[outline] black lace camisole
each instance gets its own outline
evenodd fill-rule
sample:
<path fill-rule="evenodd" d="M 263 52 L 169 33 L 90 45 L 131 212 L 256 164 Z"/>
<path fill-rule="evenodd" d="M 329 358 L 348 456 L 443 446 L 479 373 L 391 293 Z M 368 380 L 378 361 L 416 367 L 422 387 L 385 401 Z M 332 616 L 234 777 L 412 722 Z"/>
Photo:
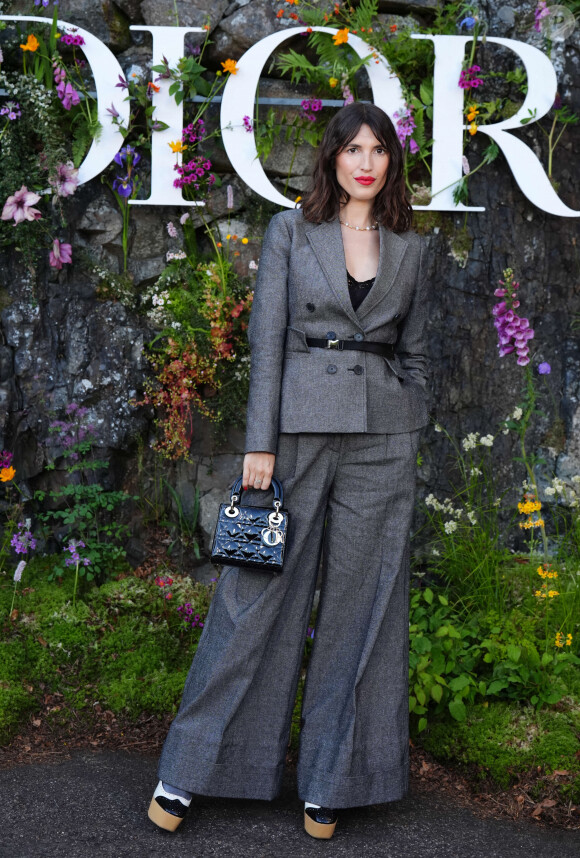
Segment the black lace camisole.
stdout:
<path fill-rule="evenodd" d="M 355 312 L 369 292 L 374 283 L 375 277 L 365 281 L 358 281 L 353 278 L 351 274 L 347 271 L 347 280 L 350 298 L 354 310 Z"/>

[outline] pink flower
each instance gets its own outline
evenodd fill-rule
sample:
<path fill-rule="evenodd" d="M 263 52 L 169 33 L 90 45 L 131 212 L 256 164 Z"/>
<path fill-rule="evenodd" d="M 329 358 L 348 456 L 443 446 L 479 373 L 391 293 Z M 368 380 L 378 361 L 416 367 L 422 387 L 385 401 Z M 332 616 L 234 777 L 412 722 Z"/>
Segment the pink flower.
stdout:
<path fill-rule="evenodd" d="M 56 238 L 53 243 L 53 247 L 49 255 L 50 266 L 59 270 L 63 268 L 63 264 L 72 263 L 72 246 L 67 243 L 62 243 Z"/>
<path fill-rule="evenodd" d="M 67 197 L 73 195 L 78 186 L 78 169 L 74 165 L 72 161 L 68 161 L 58 165 L 56 169 L 56 175 L 48 181 L 59 197 Z"/>
<path fill-rule="evenodd" d="M 79 94 L 70 83 L 61 80 L 61 81 L 56 88 L 57 94 L 65 110 L 70 110 L 72 106 L 77 106 L 80 102 L 80 98 Z"/>
<path fill-rule="evenodd" d="M 31 221 L 37 220 L 41 218 L 41 212 L 32 207 L 42 198 L 37 194 L 28 190 L 24 184 L 14 195 L 8 197 L 4 206 L 1 217 L 2 220 L 9 220 L 14 218 L 15 224 L 21 223 L 26 220 Z"/>
<path fill-rule="evenodd" d="M 171 220 L 170 222 L 168 222 L 166 226 L 167 232 L 170 237 L 175 238 L 177 237 L 177 231 L 175 226 Z"/>

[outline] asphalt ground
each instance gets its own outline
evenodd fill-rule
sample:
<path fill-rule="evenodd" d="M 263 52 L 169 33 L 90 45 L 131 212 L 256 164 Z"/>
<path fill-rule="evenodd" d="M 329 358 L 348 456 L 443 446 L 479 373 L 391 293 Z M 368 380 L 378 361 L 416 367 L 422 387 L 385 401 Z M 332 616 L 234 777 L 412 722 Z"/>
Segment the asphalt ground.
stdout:
<path fill-rule="evenodd" d="M 326 858 L 483 858 L 580 858 L 580 832 L 543 827 L 526 820 L 516 823 L 502 819 L 480 818 L 466 806 L 457 806 L 445 794 L 412 792 L 403 801 L 341 811 L 335 835 L 330 841 L 315 841 L 303 831 L 303 807 L 297 798 L 294 772 L 287 771 L 281 796 L 272 802 L 194 797 L 188 816 L 174 835 L 159 830 L 145 816 L 156 781 L 157 757 L 110 751 L 77 751 L 68 759 L 0 769 L 0 858 L 147 858 L 299 858 L 322 855 Z"/>

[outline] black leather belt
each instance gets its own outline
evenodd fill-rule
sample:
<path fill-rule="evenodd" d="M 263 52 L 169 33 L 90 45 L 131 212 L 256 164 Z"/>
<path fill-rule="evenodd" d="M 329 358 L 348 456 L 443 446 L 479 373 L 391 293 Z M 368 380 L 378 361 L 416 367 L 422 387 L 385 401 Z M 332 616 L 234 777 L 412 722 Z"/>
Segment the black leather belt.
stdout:
<path fill-rule="evenodd" d="M 306 342 L 309 347 L 331 349 L 364 351 L 374 353 L 389 358 L 393 358 L 395 353 L 393 344 L 368 341 L 357 341 L 334 339 L 327 339 L 306 337 Z"/>

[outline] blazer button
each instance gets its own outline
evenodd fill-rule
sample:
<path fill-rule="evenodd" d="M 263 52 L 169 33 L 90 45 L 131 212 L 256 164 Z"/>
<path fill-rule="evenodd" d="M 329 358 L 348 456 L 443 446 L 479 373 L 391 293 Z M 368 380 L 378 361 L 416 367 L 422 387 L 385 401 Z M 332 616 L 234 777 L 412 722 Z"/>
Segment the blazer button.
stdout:
<path fill-rule="evenodd" d="M 333 331 L 328 331 L 326 335 L 327 338 L 332 340 L 337 339 L 336 333 Z"/>
<path fill-rule="evenodd" d="M 360 342 L 364 340 L 364 336 L 362 333 L 358 332 L 354 334 L 354 339 L 355 341 Z"/>
<path fill-rule="evenodd" d="M 337 371 L 337 366 L 333 364 L 331 364 L 327 366 L 327 373 L 330 374 L 335 374 Z"/>
<path fill-rule="evenodd" d="M 312 303 L 310 302 L 306 304 L 306 306 L 307 310 L 312 313 L 313 312 L 316 310 L 315 305 Z"/>
<path fill-rule="evenodd" d="M 363 374 L 364 370 L 362 366 L 360 365 L 355 365 L 353 369 L 354 374 L 359 376 Z"/>

